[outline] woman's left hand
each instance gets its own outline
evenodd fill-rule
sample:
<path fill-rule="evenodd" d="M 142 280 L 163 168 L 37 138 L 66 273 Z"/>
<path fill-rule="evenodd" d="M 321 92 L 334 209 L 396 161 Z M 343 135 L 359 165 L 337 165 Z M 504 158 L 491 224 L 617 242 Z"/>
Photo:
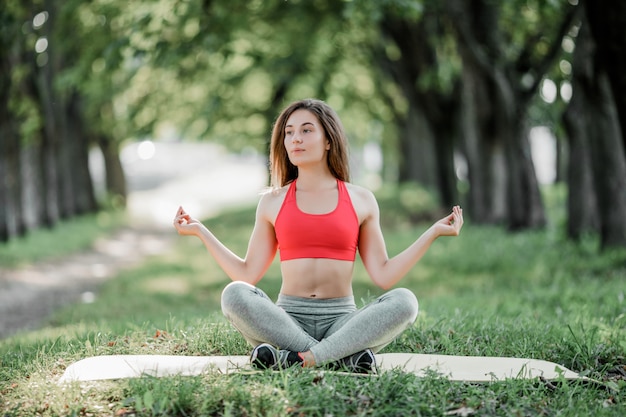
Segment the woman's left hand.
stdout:
<path fill-rule="evenodd" d="M 453 207 L 452 213 L 436 222 L 434 225 L 436 231 L 439 236 L 458 236 L 463 225 L 463 212 L 461 207 L 457 205 Z"/>

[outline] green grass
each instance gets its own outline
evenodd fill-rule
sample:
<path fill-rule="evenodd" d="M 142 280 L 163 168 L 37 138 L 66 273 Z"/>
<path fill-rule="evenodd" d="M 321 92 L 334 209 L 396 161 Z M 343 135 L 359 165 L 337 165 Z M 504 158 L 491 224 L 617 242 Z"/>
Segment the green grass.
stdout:
<path fill-rule="evenodd" d="M 12 268 L 46 259 L 60 257 L 89 247 L 98 236 L 111 232 L 123 224 L 125 217 L 122 212 L 110 210 L 94 214 L 90 214 L 67 220 L 62 221 L 52 228 L 44 228 L 31 231 L 22 237 L 12 239 L 7 243 L 0 243 L 0 266 L 4 268 Z"/>
<path fill-rule="evenodd" d="M 474 226 L 468 220 L 460 238 L 441 238 L 400 284 L 413 290 L 420 301 L 420 314 L 415 325 L 384 350 L 394 351 L 464 355 L 517 356 L 550 360 L 605 383 L 605 388 L 574 382 L 549 385 L 533 380 L 513 380 L 483 384 L 451 382 L 434 375 L 421 378 L 394 370 L 375 377 L 349 377 L 306 370 L 226 375 L 210 374 L 194 377 L 148 378 L 59 386 L 54 383 L 68 364 L 85 357 L 104 354 L 247 355 L 251 349 L 221 315 L 218 295 L 228 279 L 195 238 L 180 238 L 171 253 L 154 258 L 104 284 L 94 303 L 70 306 L 58 312 L 42 330 L 20 334 L 0 342 L 0 409 L 3 416 L 112 416 L 266 416 L 418 416 L 470 415 L 517 416 L 555 415 L 574 416 L 621 416 L 626 414 L 626 301 L 626 250 L 598 253 L 594 238 L 577 245 L 562 238 L 562 221 L 556 221 L 544 231 L 532 231 L 511 235 L 499 228 Z M 234 211 L 206 222 L 236 253 L 244 253 L 254 217 L 254 209 Z M 402 215 L 384 219 L 386 238 L 390 254 L 395 254 L 414 240 L 427 224 L 410 225 Z M 361 265 L 355 268 L 355 297 L 362 303 L 382 293 L 368 279 Z M 259 285 L 275 298 L 280 286 L 280 271 L 276 262 Z M 393 199 L 385 199 L 380 205 L 393 205 Z"/>

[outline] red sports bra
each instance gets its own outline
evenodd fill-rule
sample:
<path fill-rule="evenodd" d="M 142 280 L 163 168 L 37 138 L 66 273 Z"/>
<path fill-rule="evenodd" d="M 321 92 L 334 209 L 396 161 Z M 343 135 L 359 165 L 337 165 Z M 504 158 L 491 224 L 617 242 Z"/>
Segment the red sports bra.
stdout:
<path fill-rule="evenodd" d="M 323 214 L 311 214 L 303 212 L 298 208 L 296 198 L 296 180 L 294 180 L 289 187 L 284 201 L 275 221 L 275 231 L 280 251 L 280 261 L 303 258 L 322 258 L 355 261 L 359 235 L 359 222 L 344 181 L 337 180 L 338 194 L 338 204 L 333 211 Z"/>

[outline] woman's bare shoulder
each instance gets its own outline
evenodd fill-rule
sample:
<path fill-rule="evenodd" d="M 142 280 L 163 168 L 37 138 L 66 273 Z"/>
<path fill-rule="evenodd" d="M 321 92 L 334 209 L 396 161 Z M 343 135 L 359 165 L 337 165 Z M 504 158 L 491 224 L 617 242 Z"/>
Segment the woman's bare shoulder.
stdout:
<path fill-rule="evenodd" d="M 347 186 L 348 191 L 353 199 L 356 198 L 365 202 L 371 203 L 377 201 L 372 191 L 362 186 L 351 183 L 346 183 L 346 188 Z"/>
<path fill-rule="evenodd" d="M 375 196 L 373 192 L 365 187 L 350 183 L 346 183 L 347 188 L 354 208 L 361 222 L 361 223 L 366 220 L 378 216 L 378 204 Z"/>
<path fill-rule="evenodd" d="M 277 199 L 283 200 L 289 187 L 289 185 L 286 185 L 282 187 L 267 187 L 261 191 L 260 196 L 261 194 L 261 201 L 265 200 L 270 201 Z"/>
<path fill-rule="evenodd" d="M 258 205 L 257 212 L 268 219 L 275 219 L 285 198 L 288 186 L 278 187 L 269 187 L 262 191 Z"/>

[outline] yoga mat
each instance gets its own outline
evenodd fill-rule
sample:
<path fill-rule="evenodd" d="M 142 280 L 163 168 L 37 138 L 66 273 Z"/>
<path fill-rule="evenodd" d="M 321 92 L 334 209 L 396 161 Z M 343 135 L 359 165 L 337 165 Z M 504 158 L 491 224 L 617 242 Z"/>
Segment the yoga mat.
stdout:
<path fill-rule="evenodd" d="M 394 369 L 399 369 L 421 376 L 434 372 L 445 378 L 455 381 L 480 382 L 500 381 L 510 379 L 538 379 L 555 380 L 561 378 L 572 380 L 583 380 L 587 379 L 561 365 L 544 360 L 506 357 L 491 357 L 398 353 L 376 354 L 378 372 Z M 105 355 L 86 358 L 78 361 L 67 367 L 59 382 L 106 380 L 141 377 L 146 375 L 156 377 L 178 375 L 197 375 L 207 372 L 220 372 L 226 374 L 243 371 L 255 371 L 250 365 L 248 356 L 189 356 L 167 355 Z"/>

